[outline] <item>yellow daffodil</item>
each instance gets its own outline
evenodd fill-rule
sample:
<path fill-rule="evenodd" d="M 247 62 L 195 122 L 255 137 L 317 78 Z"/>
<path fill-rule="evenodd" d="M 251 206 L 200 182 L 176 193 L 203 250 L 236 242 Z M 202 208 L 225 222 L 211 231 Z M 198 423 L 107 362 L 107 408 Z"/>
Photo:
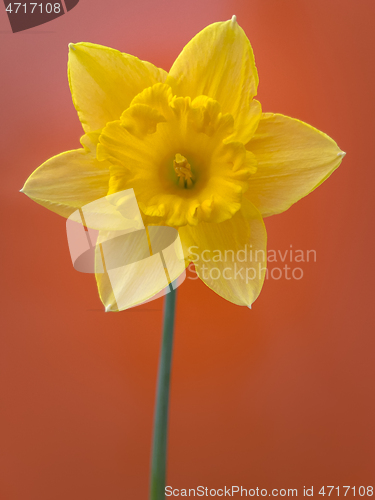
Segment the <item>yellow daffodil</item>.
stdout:
<path fill-rule="evenodd" d="M 262 218 L 283 212 L 322 183 L 339 165 L 344 154 L 329 136 L 302 122 L 279 114 L 263 113 L 257 99 L 258 76 L 250 43 L 233 15 L 233 20 L 211 24 L 189 42 L 175 61 L 169 73 L 135 57 L 109 48 L 89 43 L 70 44 L 68 70 L 70 87 L 74 104 L 85 133 L 81 140 L 83 148 L 63 153 L 50 159 L 37 169 L 26 182 L 23 192 L 38 203 L 65 217 L 92 201 L 130 188 L 134 190 L 145 226 L 170 226 L 178 229 L 187 260 L 194 260 L 197 273 L 209 287 L 226 299 L 236 304 L 249 306 L 259 295 L 264 278 L 265 266 L 250 280 L 234 270 L 244 259 L 243 250 L 247 256 L 256 251 L 266 252 L 266 232 Z M 107 279 L 98 273 L 97 280 L 100 296 L 107 309 L 116 310 L 116 303 L 110 303 Z M 232 259 L 214 259 L 218 252 L 231 252 Z M 130 277 L 124 279 L 123 286 L 128 287 Z M 255 265 L 249 257 L 247 268 Z M 220 272 L 209 273 L 214 266 Z"/>

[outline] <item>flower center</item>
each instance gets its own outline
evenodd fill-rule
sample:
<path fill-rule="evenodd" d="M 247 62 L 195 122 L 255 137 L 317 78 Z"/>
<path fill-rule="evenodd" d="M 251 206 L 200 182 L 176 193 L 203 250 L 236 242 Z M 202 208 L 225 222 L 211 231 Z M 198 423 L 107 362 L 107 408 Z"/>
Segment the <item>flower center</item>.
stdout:
<path fill-rule="evenodd" d="M 108 196 L 130 188 L 134 191 L 145 225 L 162 225 L 174 227 L 197 226 L 200 222 L 220 223 L 230 219 L 239 211 L 252 174 L 256 171 L 256 158 L 239 142 L 231 142 L 234 129 L 234 118 L 228 113 L 223 113 L 218 102 L 204 95 L 195 98 L 174 96 L 171 88 L 167 84 L 157 83 L 138 94 L 119 119 L 108 123 L 101 132 L 97 149 L 97 158 L 101 161 L 108 160 L 110 164 Z"/>
<path fill-rule="evenodd" d="M 189 164 L 187 159 L 183 156 L 181 154 L 177 153 L 173 162 L 174 170 L 178 178 L 178 183 L 179 187 L 184 188 L 191 188 L 193 185 L 195 179 L 192 173 L 190 164 Z"/>

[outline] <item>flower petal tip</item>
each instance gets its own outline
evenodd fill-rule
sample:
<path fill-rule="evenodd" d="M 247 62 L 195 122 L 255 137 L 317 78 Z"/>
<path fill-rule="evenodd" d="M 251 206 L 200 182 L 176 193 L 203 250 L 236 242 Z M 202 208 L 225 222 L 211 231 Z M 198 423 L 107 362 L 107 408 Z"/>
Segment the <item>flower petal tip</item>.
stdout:
<path fill-rule="evenodd" d="M 74 51 L 76 50 L 75 45 L 74 43 L 69 43 L 68 45 L 69 49 Z"/>
<path fill-rule="evenodd" d="M 23 193 L 24 192 L 22 187 L 19 191 L 21 193 Z"/>
<path fill-rule="evenodd" d="M 231 23 L 233 24 L 237 23 L 237 19 L 236 15 L 233 15 L 231 19 Z"/>
<path fill-rule="evenodd" d="M 342 152 L 338 153 L 338 157 L 339 156 L 343 158 L 346 154 L 346 152 L 340 151 Z"/>
<path fill-rule="evenodd" d="M 250 304 L 251 305 L 247 306 L 250 310 L 252 309 L 252 305 Z"/>
<path fill-rule="evenodd" d="M 111 312 L 111 305 L 109 305 L 105 307 L 105 312 Z"/>

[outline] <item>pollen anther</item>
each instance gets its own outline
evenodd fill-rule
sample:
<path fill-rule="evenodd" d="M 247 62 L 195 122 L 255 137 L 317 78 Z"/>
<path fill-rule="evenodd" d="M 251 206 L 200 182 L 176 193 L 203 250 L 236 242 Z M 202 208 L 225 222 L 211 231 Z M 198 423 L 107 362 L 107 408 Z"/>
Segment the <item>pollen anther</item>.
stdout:
<path fill-rule="evenodd" d="M 191 169 L 190 165 L 185 157 L 178 153 L 177 153 L 173 162 L 174 169 L 178 179 L 179 186 L 183 188 L 189 188 L 193 186 L 194 178 Z"/>

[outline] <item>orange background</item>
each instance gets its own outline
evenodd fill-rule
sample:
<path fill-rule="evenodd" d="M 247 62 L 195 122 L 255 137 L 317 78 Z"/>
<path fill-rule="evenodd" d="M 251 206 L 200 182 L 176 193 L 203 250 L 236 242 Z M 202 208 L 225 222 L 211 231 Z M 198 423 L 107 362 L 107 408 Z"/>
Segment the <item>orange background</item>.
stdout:
<path fill-rule="evenodd" d="M 259 98 L 265 111 L 279 112 L 304 120 L 329 134 L 347 154 L 340 169 L 318 190 L 285 213 L 266 220 L 270 249 L 316 249 L 317 263 L 303 263 L 304 277 L 300 280 L 268 280 L 252 311 L 227 303 L 198 281 L 188 280 L 179 288 L 171 400 L 168 484 L 178 488 L 241 485 L 248 488 L 297 488 L 327 485 L 375 486 L 374 424 L 375 420 L 373 290 L 374 107 L 375 3 L 371 0 L 188 0 L 164 0 L 112 1 L 82 0 L 70 13 L 48 24 L 13 35 L 4 11 L 0 12 L 1 80 L 1 196 L 2 232 L 1 435 L 0 499 L 5 500 L 147 499 L 151 432 L 162 313 L 162 299 L 122 313 L 103 313 L 93 276 L 77 273 L 71 265 L 65 233 L 65 221 L 18 193 L 28 175 L 42 162 L 60 152 L 78 147 L 81 128 L 71 101 L 66 73 L 67 42 L 89 41 L 117 48 L 168 69 L 186 42 L 206 25 L 235 15 L 253 44 L 260 77 Z"/>

